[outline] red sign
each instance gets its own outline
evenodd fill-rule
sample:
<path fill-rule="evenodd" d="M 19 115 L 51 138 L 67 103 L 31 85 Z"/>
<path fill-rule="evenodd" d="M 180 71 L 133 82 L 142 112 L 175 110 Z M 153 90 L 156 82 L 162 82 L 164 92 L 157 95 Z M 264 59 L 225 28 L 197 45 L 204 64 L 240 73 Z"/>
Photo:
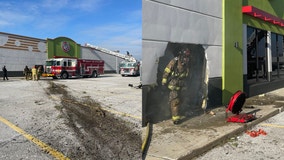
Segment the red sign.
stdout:
<path fill-rule="evenodd" d="M 66 52 L 70 51 L 70 46 L 68 42 L 64 41 L 62 42 L 61 43 L 61 47 L 64 52 Z"/>

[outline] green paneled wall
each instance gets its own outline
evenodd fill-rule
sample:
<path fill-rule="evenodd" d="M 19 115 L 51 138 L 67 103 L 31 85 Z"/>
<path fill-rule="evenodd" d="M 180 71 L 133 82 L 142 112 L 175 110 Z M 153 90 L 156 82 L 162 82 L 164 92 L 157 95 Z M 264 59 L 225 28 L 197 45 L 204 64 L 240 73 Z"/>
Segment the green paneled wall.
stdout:
<path fill-rule="evenodd" d="M 242 41 L 242 15 L 241 11 L 242 7 L 242 1 L 236 0 L 223 0 L 223 9 L 222 13 L 223 19 L 223 23 L 222 28 L 223 26 L 222 39 L 223 37 L 222 46 L 222 92 L 223 90 L 222 96 L 222 100 L 223 104 L 228 104 L 230 98 L 235 92 L 239 90 L 243 90 L 243 70 Z M 239 46 L 235 47 L 235 45 L 236 44 Z"/>
<path fill-rule="evenodd" d="M 284 35 L 284 28 L 273 24 L 242 13 L 242 6 L 250 5 L 262 10 L 282 19 L 284 19 L 284 10 L 283 8 L 284 4 L 284 0 L 242 0 L 244 1 L 236 0 L 223 0 L 222 12 L 223 20 L 223 26 L 222 39 L 223 37 L 222 48 L 222 100 L 223 104 L 228 104 L 231 96 L 238 90 L 243 90 L 243 48 L 242 43 L 243 37 L 243 29 L 242 25 L 246 24 L 253 27 L 265 30 Z M 238 47 L 234 47 L 234 43 L 238 43 Z"/>
<path fill-rule="evenodd" d="M 72 57 L 81 58 L 81 46 L 71 39 L 66 37 L 58 37 L 54 39 L 47 39 L 47 46 L 48 58 L 53 58 L 55 56 L 59 56 Z M 70 49 L 67 52 L 66 50 L 64 51 L 62 47 L 62 43 L 67 43 Z"/>

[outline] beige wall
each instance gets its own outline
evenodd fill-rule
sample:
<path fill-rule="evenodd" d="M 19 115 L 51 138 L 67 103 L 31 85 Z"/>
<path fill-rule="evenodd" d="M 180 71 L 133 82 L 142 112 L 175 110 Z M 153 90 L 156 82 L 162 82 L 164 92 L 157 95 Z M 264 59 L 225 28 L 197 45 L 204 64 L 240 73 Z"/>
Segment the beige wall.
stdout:
<path fill-rule="evenodd" d="M 27 65 L 30 67 L 37 64 L 44 64 L 45 61 L 47 57 L 46 48 L 46 41 L 42 39 L 33 38 L 17 35 L 0 32 L 0 64 L 1 68 L 2 66 L 6 65 L 8 71 L 22 71 L 25 66 Z"/>

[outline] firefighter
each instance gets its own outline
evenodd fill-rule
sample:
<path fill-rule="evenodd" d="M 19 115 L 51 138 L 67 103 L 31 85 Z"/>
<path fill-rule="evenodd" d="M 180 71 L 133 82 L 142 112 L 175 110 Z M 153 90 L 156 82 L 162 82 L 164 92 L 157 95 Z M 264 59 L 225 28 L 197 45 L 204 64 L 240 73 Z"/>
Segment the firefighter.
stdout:
<path fill-rule="evenodd" d="M 37 74 L 37 70 L 35 66 L 32 68 L 32 77 L 33 81 L 37 80 L 35 81 L 39 80 L 37 79 L 38 75 Z"/>
<path fill-rule="evenodd" d="M 25 66 L 23 73 L 25 76 L 26 80 L 29 80 L 29 75 L 30 69 L 27 67 L 29 66 Z"/>
<path fill-rule="evenodd" d="M 164 70 L 163 76 L 162 79 L 162 84 L 163 86 L 167 85 L 168 89 L 170 90 L 169 97 L 169 102 L 171 110 L 173 124 L 179 124 L 181 119 L 179 112 L 181 101 L 181 90 L 182 90 L 184 86 L 185 80 L 189 73 L 189 66 L 188 64 L 189 60 L 190 50 L 187 48 L 181 50 L 178 54 L 178 56 L 171 60 L 168 64 Z"/>
<path fill-rule="evenodd" d="M 7 76 L 7 72 L 8 72 L 5 65 L 4 66 L 2 69 L 3 73 L 3 80 L 6 80 L 4 79 L 9 80 Z"/>
<path fill-rule="evenodd" d="M 37 70 L 37 80 L 39 80 L 42 73 L 42 66 L 39 66 Z"/>

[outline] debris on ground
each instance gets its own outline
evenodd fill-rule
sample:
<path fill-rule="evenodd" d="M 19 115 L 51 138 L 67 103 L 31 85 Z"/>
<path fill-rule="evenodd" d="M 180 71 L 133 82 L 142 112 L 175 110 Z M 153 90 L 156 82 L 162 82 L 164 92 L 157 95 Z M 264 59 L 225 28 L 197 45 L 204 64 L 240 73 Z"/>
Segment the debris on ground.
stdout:
<path fill-rule="evenodd" d="M 255 112 L 254 114 L 250 114 L 244 113 L 242 114 L 240 114 L 228 117 L 227 120 L 227 122 L 244 123 L 250 122 L 256 119 Z"/>
<path fill-rule="evenodd" d="M 106 111 L 101 108 L 100 104 L 89 98 L 84 99 L 80 101 L 80 100 L 75 97 L 71 96 L 66 89 L 67 87 L 63 85 L 57 84 L 50 82 L 47 90 L 47 94 L 50 95 L 55 94 L 61 98 L 61 106 L 57 108 L 61 111 L 61 116 L 66 119 L 66 123 L 69 127 L 73 129 L 75 134 L 77 138 L 81 143 L 82 147 L 80 147 L 80 150 L 70 149 L 66 156 L 72 159 L 138 159 L 141 157 L 140 150 L 141 143 L 142 143 L 140 134 L 137 132 L 132 130 L 130 123 Z M 56 145 L 55 141 L 53 145 Z"/>
<path fill-rule="evenodd" d="M 142 84 L 141 83 L 137 86 L 132 85 L 134 84 L 128 84 L 129 87 L 133 87 L 137 89 L 142 89 Z"/>
<path fill-rule="evenodd" d="M 267 135 L 267 133 L 262 129 L 258 129 L 260 130 L 250 130 L 252 131 L 247 130 L 246 133 L 247 134 L 251 136 L 252 137 L 256 137 L 260 135 Z"/>
<path fill-rule="evenodd" d="M 205 112 L 208 114 L 214 116 L 216 115 L 216 113 L 212 111 L 207 111 L 209 112 Z"/>

